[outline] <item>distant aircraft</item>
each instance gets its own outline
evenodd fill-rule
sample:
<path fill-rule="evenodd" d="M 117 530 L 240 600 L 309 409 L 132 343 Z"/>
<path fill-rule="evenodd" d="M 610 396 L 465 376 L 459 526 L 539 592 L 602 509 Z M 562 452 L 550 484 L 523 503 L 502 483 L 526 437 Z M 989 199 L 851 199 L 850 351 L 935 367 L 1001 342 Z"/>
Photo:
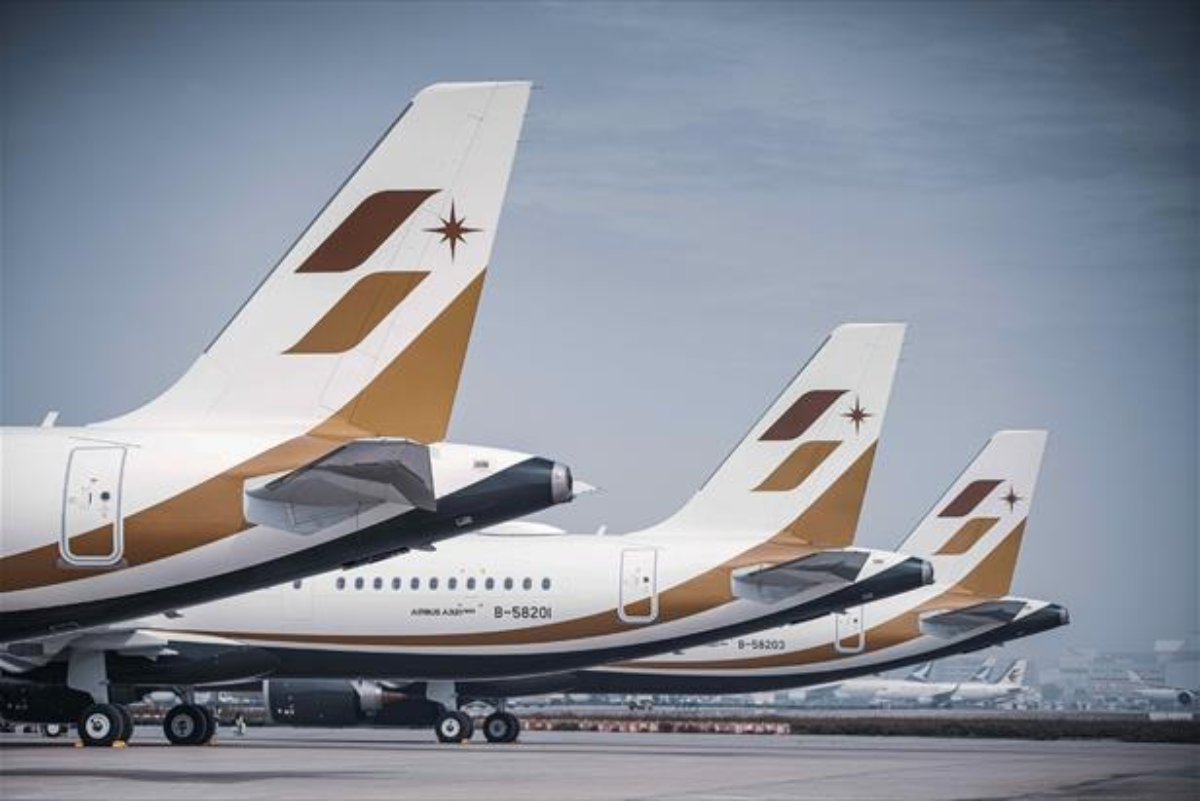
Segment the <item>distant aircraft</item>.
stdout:
<path fill-rule="evenodd" d="M 108 657 L 161 652 L 165 641 L 146 633 L 89 628 L 201 602 L 395 554 L 572 499 L 574 484 L 566 466 L 526 454 L 444 442 L 529 95 L 529 83 L 438 84 L 423 90 L 301 235 L 232 320 L 179 381 L 152 402 L 122 417 L 81 427 L 5 428 L 0 433 L 2 481 L 0 569 L 0 693 L 51 662 L 66 664 L 57 681 L 88 703 L 73 705 L 85 743 L 106 744 L 129 736 L 129 713 L 109 698 Z M 105 324 L 103 309 L 83 326 Z M 113 364 L 133 354 L 110 354 Z"/>
<path fill-rule="evenodd" d="M 1176 705 L 1186 707 L 1190 707 L 1194 705 L 1197 695 L 1197 691 L 1188 689 L 1149 684 L 1136 671 L 1128 670 L 1127 678 L 1135 695 L 1148 701 L 1153 704 Z"/>
<path fill-rule="evenodd" d="M 829 686 L 833 696 L 841 700 L 852 700 L 874 705 L 893 703 L 904 703 L 922 706 L 946 706 L 988 703 L 1014 698 L 1027 690 L 1023 682 L 1028 661 L 1020 658 L 995 682 L 980 681 L 974 676 L 966 682 L 933 682 L 928 679 L 931 663 L 927 663 L 905 679 L 869 678 L 855 679 Z"/>

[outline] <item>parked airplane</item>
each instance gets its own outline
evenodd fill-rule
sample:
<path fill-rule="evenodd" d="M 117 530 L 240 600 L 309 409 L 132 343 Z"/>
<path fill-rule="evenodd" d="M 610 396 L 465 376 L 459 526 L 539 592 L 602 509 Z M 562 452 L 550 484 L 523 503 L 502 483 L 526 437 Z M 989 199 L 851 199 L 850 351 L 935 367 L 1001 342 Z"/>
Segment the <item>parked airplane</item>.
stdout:
<path fill-rule="evenodd" d="M 671 649 L 817 615 L 919 586 L 931 579 L 928 562 L 885 552 L 848 548 L 857 522 L 900 351 L 903 325 L 840 326 L 700 490 L 676 515 L 644 532 L 619 536 L 473 536 L 456 539 L 438 550 L 199 607 L 144 622 L 141 632 L 164 640 L 178 658 L 112 660 L 111 680 L 144 688 L 229 681 L 204 673 L 211 661 L 257 663 L 246 675 L 404 678 L 421 681 L 441 739 L 460 740 L 471 734 L 472 721 L 457 710 L 455 683 L 473 678 L 554 672 Z M 182 736 L 167 725 L 169 739 L 190 742 Z M 78 703 L 58 692 L 57 704 Z"/>
<path fill-rule="evenodd" d="M 1066 609 L 1056 604 L 1009 595 L 1045 443 L 1044 431 L 1010 431 L 997 433 L 904 542 L 899 551 L 927 558 L 935 565 L 935 584 L 829 616 L 639 660 L 555 675 L 461 683 L 459 698 L 490 700 L 552 692 L 640 694 L 707 694 L 744 693 L 813 686 L 911 665 L 952 654 L 970 652 L 1065 625 L 1069 620 Z M 284 682 L 268 681 L 268 700 L 278 719 L 299 723 L 314 719 L 321 706 L 315 701 L 340 693 L 341 710 L 357 708 L 357 717 L 345 720 L 365 720 L 377 699 L 382 705 L 373 720 L 391 722 L 404 719 L 404 700 L 422 696 L 420 684 L 395 680 L 370 689 L 344 682 Z M 501 711 L 484 723 L 488 740 L 514 737 L 520 721 Z"/>
<path fill-rule="evenodd" d="M 122 417 L 81 427 L 4 428 L 0 437 L 2 488 L 0 582 L 0 668 L 20 674 L 66 656 L 66 683 L 99 702 L 83 724 L 86 741 L 110 741 L 124 714 L 108 702 L 104 654 L 154 649 L 145 635 L 83 629 L 180 607 L 394 554 L 572 499 L 572 477 L 566 466 L 525 454 L 444 442 L 530 90 L 527 83 L 441 84 L 423 90 L 292 246 L 239 312 L 180 380 L 154 401 Z"/>
<path fill-rule="evenodd" d="M 1190 707 L 1196 702 L 1197 691 L 1181 688 L 1149 684 L 1135 671 L 1130 670 L 1126 672 L 1133 694 L 1154 704 L 1176 705 Z"/>

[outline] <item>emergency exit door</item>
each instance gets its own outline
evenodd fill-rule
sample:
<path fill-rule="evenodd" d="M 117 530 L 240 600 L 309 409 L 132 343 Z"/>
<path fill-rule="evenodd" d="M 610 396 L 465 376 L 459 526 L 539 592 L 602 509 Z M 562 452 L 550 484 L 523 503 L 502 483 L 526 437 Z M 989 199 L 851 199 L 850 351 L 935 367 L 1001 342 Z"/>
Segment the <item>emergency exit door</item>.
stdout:
<path fill-rule="evenodd" d="M 68 564 L 83 567 L 107 567 L 119 564 L 123 558 L 124 540 L 122 509 L 122 484 L 127 449 L 121 446 L 90 445 L 73 448 L 68 458 L 64 489 L 60 549 L 61 559 Z"/>

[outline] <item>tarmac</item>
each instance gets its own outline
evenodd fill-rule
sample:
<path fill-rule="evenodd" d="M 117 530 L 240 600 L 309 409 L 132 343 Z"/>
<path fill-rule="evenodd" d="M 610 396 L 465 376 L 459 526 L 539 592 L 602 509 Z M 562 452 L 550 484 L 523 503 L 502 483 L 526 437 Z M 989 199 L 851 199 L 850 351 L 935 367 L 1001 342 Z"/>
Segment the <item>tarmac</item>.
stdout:
<path fill-rule="evenodd" d="M 75 748 L 71 737 L 49 740 L 33 734 L 0 734 L 0 799 L 166 799 L 396 799 L 560 801 L 683 801 L 745 801 L 749 799 L 888 799 L 1200 799 L 1200 746 L 1063 740 L 1043 741 L 886 737 L 526 732 L 518 744 L 489 745 L 480 738 L 464 745 L 438 745 L 428 731 L 251 728 L 243 738 L 224 730 L 214 745 L 194 748 L 170 747 L 158 729 L 141 726 L 128 748 Z"/>

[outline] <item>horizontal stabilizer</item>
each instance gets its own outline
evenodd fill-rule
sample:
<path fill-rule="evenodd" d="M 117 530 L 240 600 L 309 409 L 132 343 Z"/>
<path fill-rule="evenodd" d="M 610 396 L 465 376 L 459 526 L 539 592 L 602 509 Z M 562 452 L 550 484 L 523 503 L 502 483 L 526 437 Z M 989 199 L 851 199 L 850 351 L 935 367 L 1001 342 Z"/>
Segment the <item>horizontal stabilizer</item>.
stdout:
<path fill-rule="evenodd" d="M 820 587 L 847 586 L 856 581 L 869 556 L 865 551 L 834 550 L 817 553 L 772 566 L 754 566 L 735 571 L 732 577 L 733 594 L 741 599 L 767 604 L 772 604 L 810 591 Z"/>
<path fill-rule="evenodd" d="M 921 618 L 919 626 L 922 633 L 931 636 L 947 639 L 955 638 L 970 633 L 979 633 L 1011 623 L 1027 605 L 1023 601 L 1007 600 L 993 600 L 950 611 L 933 612 Z"/>
<path fill-rule="evenodd" d="M 257 486 L 247 485 L 244 494 L 244 516 L 249 523 L 300 533 L 314 533 L 382 503 L 388 503 L 431 511 L 437 509 L 429 447 L 404 439 L 363 439 L 350 442 L 318 460 Z"/>

